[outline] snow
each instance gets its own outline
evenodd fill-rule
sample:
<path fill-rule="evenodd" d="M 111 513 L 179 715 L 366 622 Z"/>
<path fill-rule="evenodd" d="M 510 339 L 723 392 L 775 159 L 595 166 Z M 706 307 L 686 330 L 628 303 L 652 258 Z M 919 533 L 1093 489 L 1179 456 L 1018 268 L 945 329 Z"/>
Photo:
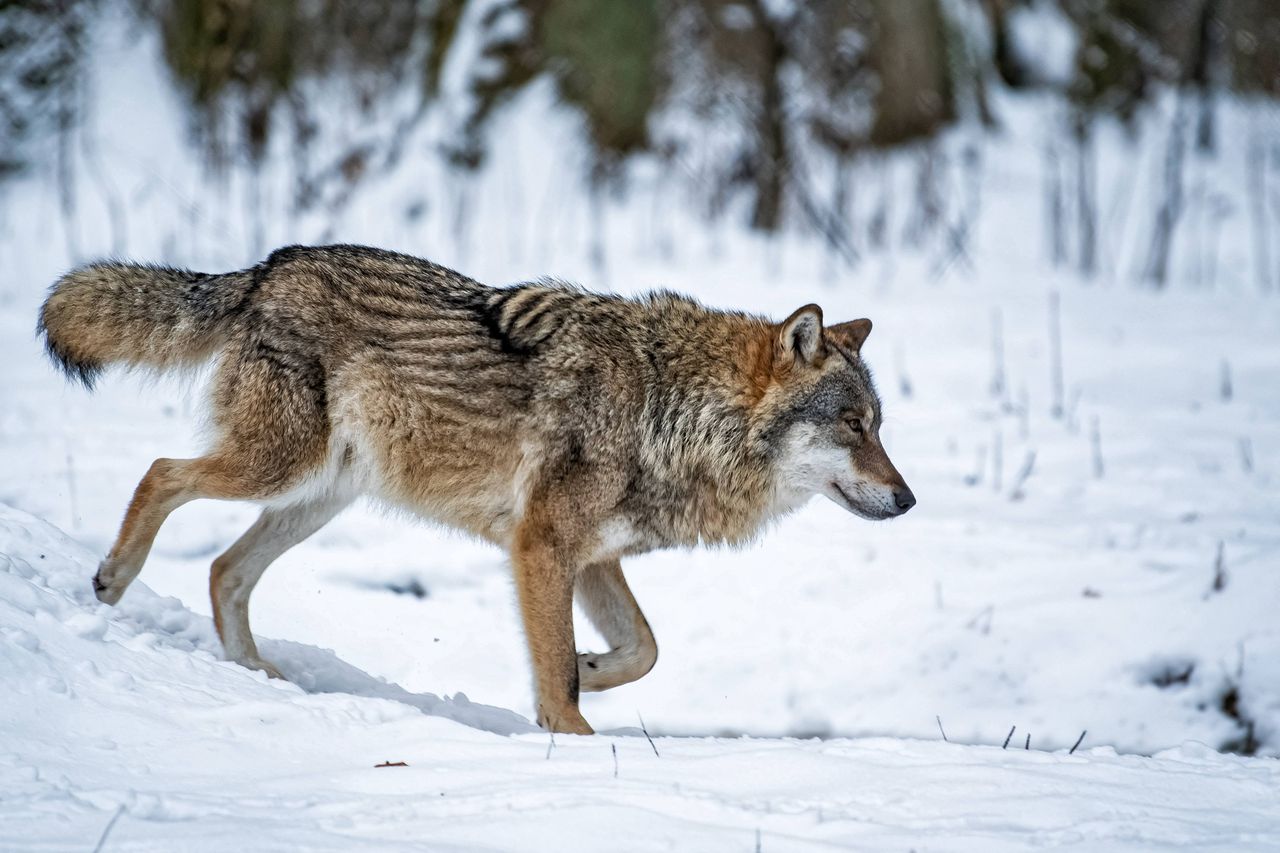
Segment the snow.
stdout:
<path fill-rule="evenodd" d="M 1052 753 L 879 737 L 857 739 L 657 738 L 652 746 L 635 728 L 592 737 L 548 736 L 508 711 L 404 690 L 363 674 L 327 651 L 271 640 L 264 647 L 305 690 L 220 661 L 211 621 L 138 583 L 117 610 L 95 602 L 85 582 L 95 555 L 50 525 L 17 510 L 0 508 L 0 611 L 4 734 L 0 786 L 0 848 L 88 849 L 113 817 L 110 849 L 223 849 L 238 842 L 259 850 L 648 849 L 742 850 L 869 849 L 1007 850 L 1033 845 L 1122 850 L 1177 844 L 1200 849 L 1280 849 L 1280 763 L 1221 755 L 1194 743 L 1147 758 L 1119 755 L 1107 746 Z"/>
<path fill-rule="evenodd" d="M 865 225 L 888 196 L 888 237 L 853 269 L 793 233 L 765 242 L 725 222 L 706 223 L 681 195 L 680 171 L 638 162 L 626 198 L 594 197 L 580 186 L 580 124 L 550 104 L 550 86 L 536 85 L 496 119 L 490 167 L 467 184 L 431 157 L 430 121 L 400 168 L 362 187 L 342 214 L 288 213 L 289 152 L 277 152 L 255 187 L 241 175 L 216 191 L 186 150 L 175 102 L 156 72 L 154 43 L 108 41 L 97 48 L 99 117 L 86 131 L 111 182 L 80 181 L 72 222 L 60 220 L 55 186 L 40 174 L 10 188 L 0 225 L 0 613 L 0 849 L 90 849 L 117 811 L 106 849 L 762 849 L 1021 849 L 1032 844 L 1087 849 L 1273 849 L 1280 846 L 1280 503 L 1280 303 L 1255 282 L 1246 146 L 1277 118 L 1266 104 L 1224 104 L 1219 158 L 1192 161 L 1170 284 L 1162 292 L 1138 284 L 1163 158 L 1115 128 L 1099 128 L 1100 276 L 1087 280 L 1048 265 L 1041 193 L 1052 101 L 997 99 L 1000 133 L 955 132 L 938 152 L 953 167 L 977 146 L 981 203 L 966 259 L 952 257 L 945 242 L 909 240 L 917 151 L 875 161 L 861 172 L 852 218 Z M 604 736 L 550 738 L 533 728 L 527 663 L 504 555 L 452 533 L 359 504 L 277 562 L 253 596 L 254 629 L 264 652 L 294 683 L 277 683 L 222 661 L 207 603 L 208 563 L 254 520 L 253 506 L 196 502 L 169 519 L 141 576 L 116 609 L 97 604 L 88 583 L 138 479 L 154 458 L 200 452 L 201 381 L 109 374 L 92 397 L 56 376 L 31 333 L 43 289 L 71 263 L 111 252 L 217 271 L 249 265 L 274 245 L 326 239 L 366 242 L 428 256 L 495 284 L 549 274 L 624 293 L 669 286 L 717 304 L 782 316 L 812 300 L 834 321 L 869 315 L 876 325 L 864 351 L 885 399 L 887 448 L 921 503 L 895 523 L 862 523 L 819 498 L 746 549 L 662 552 L 624 566 L 661 647 L 657 669 L 636 684 L 583 698 L 584 715 Z M 1051 295 L 1060 299 L 1065 414 L 1054 417 L 1049 328 Z M 1002 330 L 1004 389 L 994 392 L 993 322 Z M 1244 740 L 1250 723 L 1260 759 L 1217 753 Z M 945 192 L 942 218 L 960 216 L 966 192 Z M 581 647 L 597 650 L 600 640 L 579 624 Z M 1157 131 L 1170 112 L 1164 103 L 1147 120 Z M 109 218 L 113 190 L 129 221 Z M 1095 475 L 1095 422 L 1104 471 Z M 1213 588 L 1219 552 L 1226 583 Z M 421 219 L 402 213 L 426 198 Z"/>

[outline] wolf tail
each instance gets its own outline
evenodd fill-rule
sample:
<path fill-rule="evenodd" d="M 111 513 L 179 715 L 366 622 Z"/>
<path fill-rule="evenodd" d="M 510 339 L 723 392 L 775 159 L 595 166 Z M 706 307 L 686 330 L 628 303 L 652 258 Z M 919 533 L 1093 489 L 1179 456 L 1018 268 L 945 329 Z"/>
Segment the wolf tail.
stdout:
<path fill-rule="evenodd" d="M 256 269 L 218 275 L 199 273 L 167 267 L 106 261 L 87 265 L 64 275 L 52 288 L 41 310 L 36 331 L 43 336 L 48 355 L 68 376 L 89 388 L 106 365 L 116 363 L 163 369 L 198 363 L 210 357 L 228 337 L 233 320 L 243 308 L 260 278 Z"/>

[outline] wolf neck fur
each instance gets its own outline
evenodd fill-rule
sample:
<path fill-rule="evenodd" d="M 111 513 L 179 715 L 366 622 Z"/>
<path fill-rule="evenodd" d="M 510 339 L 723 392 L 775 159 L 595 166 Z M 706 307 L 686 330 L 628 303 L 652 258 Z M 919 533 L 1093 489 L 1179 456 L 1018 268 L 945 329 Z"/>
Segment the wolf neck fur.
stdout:
<path fill-rule="evenodd" d="M 685 497 L 683 517 L 672 520 L 673 537 L 679 544 L 720 543 L 737 545 L 749 542 L 774 518 L 795 508 L 799 501 L 780 487 L 771 449 L 761 439 L 761 405 L 773 380 L 774 325 L 755 317 L 709 311 L 699 306 L 693 324 L 698 334 L 664 335 L 650 343 L 662 357 L 650 359 L 657 376 L 647 391 L 642 446 L 645 466 L 669 488 Z"/>

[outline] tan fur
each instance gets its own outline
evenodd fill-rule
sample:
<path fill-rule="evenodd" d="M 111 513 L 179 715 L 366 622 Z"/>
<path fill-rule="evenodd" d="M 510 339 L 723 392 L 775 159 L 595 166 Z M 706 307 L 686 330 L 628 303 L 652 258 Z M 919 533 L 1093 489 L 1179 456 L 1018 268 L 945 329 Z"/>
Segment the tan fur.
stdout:
<path fill-rule="evenodd" d="M 709 310 L 684 297 L 660 292 L 632 300 L 594 294 L 551 282 L 493 289 L 418 258 L 359 247 L 285 248 L 251 270 L 217 276 L 117 263 L 90 265 L 56 284 L 40 316 L 50 354 L 69 374 L 88 383 L 110 362 L 163 369 L 218 353 L 212 405 L 219 438 L 209 455 L 193 460 L 157 460 L 138 486 L 117 539 L 94 580 L 100 599 L 115 604 L 138 573 L 166 516 L 197 497 L 258 501 L 267 505 L 260 520 L 213 565 L 210 587 L 218 630 L 229 658 L 279 676 L 259 655 L 247 622 L 248 595 L 270 562 L 323 525 L 359 494 L 368 494 L 488 540 L 509 552 L 533 665 L 539 723 L 554 731 L 590 733 L 577 705 L 580 690 L 605 690 L 641 678 L 658 658 L 653 635 L 621 573 L 619 558 L 667 546 L 749 542 L 766 523 L 820 492 L 857 514 L 879 519 L 908 510 L 915 501 L 878 441 L 879 402 L 858 353 L 871 327 L 864 319 L 823 329 L 820 308 L 806 305 L 781 324 L 745 314 Z M 604 654 L 578 654 L 571 621 L 574 594 L 612 648 Z"/>

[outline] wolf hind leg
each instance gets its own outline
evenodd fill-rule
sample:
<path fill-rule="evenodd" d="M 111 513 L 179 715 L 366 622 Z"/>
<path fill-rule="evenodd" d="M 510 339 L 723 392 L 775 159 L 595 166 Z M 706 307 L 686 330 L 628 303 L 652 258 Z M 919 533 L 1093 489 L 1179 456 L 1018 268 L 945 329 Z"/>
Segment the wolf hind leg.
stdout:
<path fill-rule="evenodd" d="M 652 669 L 657 659 L 657 645 L 651 630 L 622 573 L 619 561 L 614 560 L 585 567 L 577 576 L 575 590 L 579 602 L 591 622 L 609 643 L 611 651 L 602 654 L 586 653 L 578 655 L 580 689 L 584 691 L 602 691 L 637 680 Z"/>
<path fill-rule="evenodd" d="M 350 504 L 352 497 L 346 493 L 332 493 L 315 500 L 277 508 L 271 507 L 264 510 L 259 518 L 229 549 L 213 561 L 210 582 L 214 618 L 226 658 L 248 668 L 261 670 L 271 677 L 283 678 L 278 669 L 260 657 L 249 625 L 248 606 L 251 593 L 266 569 L 283 554 L 315 533 Z"/>
<path fill-rule="evenodd" d="M 115 605 L 142 568 L 162 523 L 175 509 L 195 499 L 264 500 L 281 496 L 329 463 L 329 432 L 323 383 L 314 375 L 282 361 L 277 349 L 266 349 L 274 358 L 260 357 L 263 348 L 245 344 L 239 351 L 226 354 L 214 385 L 214 413 L 221 435 L 217 448 L 209 455 L 193 459 L 157 459 L 137 487 L 116 540 L 93 580 L 98 599 Z"/>
<path fill-rule="evenodd" d="M 248 474 L 238 471 L 233 460 L 217 454 L 193 459 L 156 459 L 137 486 L 114 544 L 92 580 L 98 600 L 115 605 L 141 570 L 162 524 L 173 511 L 191 501 L 202 498 L 233 499 L 252 499 L 263 496 L 265 489 Z"/>

